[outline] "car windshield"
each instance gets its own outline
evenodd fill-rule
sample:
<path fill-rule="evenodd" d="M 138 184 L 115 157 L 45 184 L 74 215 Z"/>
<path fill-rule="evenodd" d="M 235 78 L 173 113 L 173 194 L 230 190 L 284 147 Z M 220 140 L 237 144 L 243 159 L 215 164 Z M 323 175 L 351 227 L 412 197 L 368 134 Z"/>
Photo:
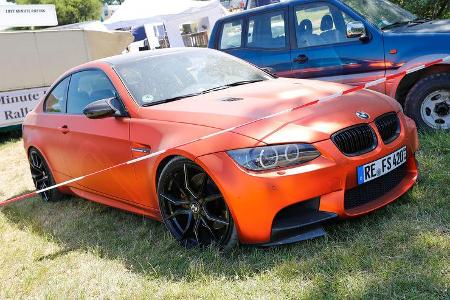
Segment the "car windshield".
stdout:
<path fill-rule="evenodd" d="M 418 18 L 415 15 L 390 2 L 386 0 L 342 0 L 343 2 L 363 16 L 369 21 L 381 29 L 387 29 L 406 24 Z"/>
<path fill-rule="evenodd" d="M 145 57 L 141 57 L 118 64 L 115 69 L 134 98 L 140 105 L 147 106 L 172 101 L 238 85 L 267 80 L 273 77 L 261 70 L 239 59 L 218 51 L 206 49 L 192 49 L 182 51 L 153 53 Z"/>

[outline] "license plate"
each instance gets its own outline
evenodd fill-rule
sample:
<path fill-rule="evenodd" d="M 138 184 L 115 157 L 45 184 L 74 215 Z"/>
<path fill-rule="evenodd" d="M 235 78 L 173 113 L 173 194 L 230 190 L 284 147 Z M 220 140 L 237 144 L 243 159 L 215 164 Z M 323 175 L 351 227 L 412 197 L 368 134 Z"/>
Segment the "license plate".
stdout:
<path fill-rule="evenodd" d="M 406 145 L 404 147 L 384 157 L 377 160 L 361 166 L 357 167 L 357 174 L 358 184 L 362 184 L 368 182 L 386 174 L 400 166 L 406 162 L 407 156 Z"/>

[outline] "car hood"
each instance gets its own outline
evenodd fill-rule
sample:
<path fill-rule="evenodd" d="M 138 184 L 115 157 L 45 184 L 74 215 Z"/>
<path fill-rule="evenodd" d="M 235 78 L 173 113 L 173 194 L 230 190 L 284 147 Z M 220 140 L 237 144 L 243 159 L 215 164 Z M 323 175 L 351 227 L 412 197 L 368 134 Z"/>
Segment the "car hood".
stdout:
<path fill-rule="evenodd" d="M 450 33 L 450 20 L 433 20 L 435 21 L 431 21 L 420 24 L 415 24 L 411 26 L 404 26 L 394 30 L 391 32 L 398 33 Z"/>
<path fill-rule="evenodd" d="M 272 80 L 239 86 L 163 104 L 147 107 L 142 107 L 139 112 L 141 118 L 193 124 L 221 129 L 225 129 L 293 107 L 310 103 L 319 98 L 347 89 L 348 86 L 334 83 L 312 80 L 306 80 L 280 78 Z M 372 122 L 376 117 L 384 113 L 401 109 L 397 102 L 386 96 L 372 91 L 364 90 L 331 100 L 310 105 L 288 113 L 235 129 L 233 132 L 253 138 L 266 143 L 303 142 L 314 142 L 327 139 L 335 132 L 341 129 L 355 124 Z M 356 115 L 356 111 L 363 111 L 369 114 L 370 118 L 366 120 L 359 119 Z"/>

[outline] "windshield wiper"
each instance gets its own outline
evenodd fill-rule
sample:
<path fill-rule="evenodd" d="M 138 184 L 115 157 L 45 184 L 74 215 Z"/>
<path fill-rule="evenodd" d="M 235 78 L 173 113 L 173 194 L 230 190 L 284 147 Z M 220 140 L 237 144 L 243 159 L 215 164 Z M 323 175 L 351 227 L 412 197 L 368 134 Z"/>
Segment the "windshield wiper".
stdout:
<path fill-rule="evenodd" d="M 204 90 L 201 92 L 199 93 L 201 94 L 205 94 L 214 91 L 216 91 L 224 89 L 231 87 L 247 84 L 263 81 L 265 80 L 263 79 L 257 79 L 255 80 L 249 80 L 239 81 L 232 83 Z"/>
<path fill-rule="evenodd" d="M 431 21 L 431 19 L 429 18 L 417 18 L 413 20 L 409 22 L 408 28 L 409 27 L 425 23 Z"/>
<path fill-rule="evenodd" d="M 408 27 L 414 26 L 416 25 L 425 23 L 431 21 L 431 19 L 427 18 L 415 18 L 417 19 L 406 21 L 401 21 L 395 22 L 391 24 L 385 26 L 380 29 L 384 30 L 389 29 L 396 27 L 405 26 L 403 25 L 408 25 Z"/>
<path fill-rule="evenodd" d="M 197 96 L 203 94 L 203 92 L 197 92 L 199 93 L 194 93 L 183 95 L 178 96 L 170 98 L 154 101 L 142 104 L 142 106 L 146 107 L 147 106 L 151 106 L 159 104 L 166 103 L 183 99 L 185 98 Z"/>
<path fill-rule="evenodd" d="M 240 81 L 225 85 L 228 87 L 230 87 L 237 86 L 247 84 L 258 82 L 264 81 L 264 79 L 257 79 L 253 80 L 248 80 Z"/>
<path fill-rule="evenodd" d="M 385 30 L 393 28 L 402 26 L 410 24 L 411 21 L 399 21 L 395 22 L 391 24 L 381 27 L 382 30 Z"/>
<path fill-rule="evenodd" d="M 239 81 L 232 83 L 220 86 L 205 90 L 200 93 L 204 94 L 213 91 L 215 91 L 225 89 L 231 87 L 247 84 L 263 81 L 265 80 L 263 79 L 257 79 L 253 80 L 249 80 Z"/>
<path fill-rule="evenodd" d="M 231 87 L 247 84 L 263 81 L 265 79 L 258 79 L 254 80 L 250 80 L 238 81 L 233 83 L 215 87 L 213 88 L 207 89 L 200 92 L 183 95 L 178 96 L 170 98 L 154 101 L 147 103 L 142 104 L 142 106 L 146 107 L 147 106 L 151 106 L 159 104 L 166 103 L 179 100 L 190 97 L 192 97 L 208 93 L 214 91 L 225 89 Z"/>

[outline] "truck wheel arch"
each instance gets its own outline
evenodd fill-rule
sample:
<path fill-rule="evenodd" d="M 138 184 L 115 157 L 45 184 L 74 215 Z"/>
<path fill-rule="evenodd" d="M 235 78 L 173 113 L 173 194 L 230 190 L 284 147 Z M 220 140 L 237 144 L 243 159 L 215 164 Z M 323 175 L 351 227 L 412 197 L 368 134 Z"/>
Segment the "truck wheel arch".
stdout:
<path fill-rule="evenodd" d="M 435 65 L 419 71 L 409 74 L 408 74 L 401 79 L 396 89 L 395 94 L 395 99 L 403 106 L 405 102 L 406 97 L 410 89 L 421 79 L 431 74 L 444 73 L 450 73 L 450 64 L 438 64 L 440 65 Z"/>

